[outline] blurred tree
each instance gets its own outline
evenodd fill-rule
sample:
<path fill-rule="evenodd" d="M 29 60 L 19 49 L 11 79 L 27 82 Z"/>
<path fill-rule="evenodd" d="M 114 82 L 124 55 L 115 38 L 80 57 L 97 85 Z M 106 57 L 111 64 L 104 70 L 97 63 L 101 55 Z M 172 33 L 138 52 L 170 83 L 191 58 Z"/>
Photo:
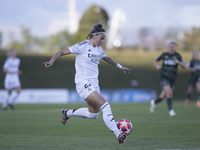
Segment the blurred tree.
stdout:
<path fill-rule="evenodd" d="M 143 27 L 139 29 L 138 38 L 139 36 L 139 42 L 140 40 L 139 45 L 139 49 L 142 50 L 148 50 L 151 48 L 149 46 L 151 45 L 148 45 L 148 41 L 147 40 L 148 38 L 151 33 L 151 29 L 146 27 Z"/>
<path fill-rule="evenodd" d="M 73 38 L 73 40 L 71 44 L 74 44 L 82 41 L 85 40 L 90 31 L 94 26 L 95 24 L 99 22 L 103 23 L 103 27 L 106 31 L 108 27 L 107 23 L 109 18 L 106 11 L 102 8 L 98 6 L 93 5 L 84 13 L 81 19 L 79 24 L 79 28 L 77 32 L 75 34 Z M 104 45 L 103 47 L 105 47 Z"/>
<path fill-rule="evenodd" d="M 11 31 L 9 31 L 9 39 L 10 43 L 9 41 L 7 48 L 8 49 L 14 48 L 20 50 L 22 48 L 23 44 L 22 42 L 15 39 L 15 34 Z"/>
<path fill-rule="evenodd" d="M 69 46 L 68 42 L 71 39 L 69 34 L 65 31 L 63 31 L 51 36 L 48 38 L 41 38 L 32 36 L 30 32 L 30 29 L 25 27 L 21 27 L 21 32 L 22 40 L 20 41 L 14 39 L 14 36 L 11 32 L 10 37 L 11 41 L 9 44 L 9 48 L 15 48 L 24 53 L 36 52 L 37 53 L 47 53 L 52 52 L 54 53 L 56 51 L 61 50 Z"/>
<path fill-rule="evenodd" d="M 164 38 L 165 36 L 165 39 L 169 40 L 173 40 L 177 41 L 177 39 L 178 29 L 176 28 L 168 27 L 170 28 L 166 29 L 166 32 Z"/>
<path fill-rule="evenodd" d="M 200 41 L 200 28 L 194 28 L 196 27 L 192 28 L 192 30 L 185 33 L 184 35 L 183 50 L 185 51 L 196 50 L 200 50 L 200 43 L 199 45 Z"/>
<path fill-rule="evenodd" d="M 62 31 L 56 34 L 51 36 L 51 37 L 46 40 L 45 48 L 46 52 L 52 52 L 54 53 L 56 51 L 65 49 L 70 46 L 69 44 L 72 38 L 71 38 L 70 34 L 66 31 Z"/>
<path fill-rule="evenodd" d="M 23 52 L 27 50 L 27 49 L 30 45 L 32 41 L 33 38 L 30 33 L 30 29 L 29 29 L 25 27 L 22 26 L 20 27 L 22 39 L 20 42 L 19 38 L 17 41 L 14 37 L 14 33 L 10 32 L 10 37 L 9 50 L 10 48 L 14 48 L 18 49 L 18 50 Z"/>
<path fill-rule="evenodd" d="M 164 45 L 164 38 L 162 37 L 155 36 L 153 40 L 154 40 L 154 49 L 157 50 L 163 50 L 164 48 L 163 49 Z"/>
<path fill-rule="evenodd" d="M 178 44 L 177 50 L 180 51 L 178 50 L 182 50 L 182 39 L 179 39 L 179 33 L 180 29 L 177 27 L 170 27 L 168 28 L 167 28 L 164 36 L 163 45 L 163 49 L 167 49 L 168 42 L 171 41 L 176 41 Z"/>
<path fill-rule="evenodd" d="M 22 26 L 21 28 L 21 32 L 23 40 L 24 46 L 28 46 L 32 43 L 33 37 L 31 36 L 30 29 Z"/>

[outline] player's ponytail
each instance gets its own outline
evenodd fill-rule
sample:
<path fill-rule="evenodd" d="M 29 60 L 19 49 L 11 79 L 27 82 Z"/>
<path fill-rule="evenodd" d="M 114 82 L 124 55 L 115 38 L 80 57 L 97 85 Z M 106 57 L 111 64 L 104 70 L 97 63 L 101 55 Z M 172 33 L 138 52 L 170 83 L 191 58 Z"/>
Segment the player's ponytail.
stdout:
<path fill-rule="evenodd" d="M 101 27 L 103 26 L 102 23 L 98 22 L 100 23 L 98 23 L 92 28 L 90 32 L 87 36 L 86 39 L 88 39 L 88 36 L 90 40 L 92 38 L 94 34 L 98 34 L 96 35 L 103 33 L 105 33 L 105 30 Z"/>

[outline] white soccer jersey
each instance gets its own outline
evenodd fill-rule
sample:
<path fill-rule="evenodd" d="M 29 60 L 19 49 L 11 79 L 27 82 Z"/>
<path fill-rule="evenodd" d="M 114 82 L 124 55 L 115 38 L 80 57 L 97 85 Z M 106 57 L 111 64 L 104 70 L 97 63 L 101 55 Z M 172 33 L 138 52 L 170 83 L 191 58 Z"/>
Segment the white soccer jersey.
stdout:
<path fill-rule="evenodd" d="M 86 40 L 78 44 L 76 44 L 70 47 L 69 48 L 72 54 L 76 54 L 75 68 L 76 70 L 75 81 L 76 85 L 77 83 L 81 83 L 83 81 L 94 80 L 92 81 L 96 80 L 98 81 L 99 70 L 98 69 L 98 64 L 100 63 L 100 59 L 104 58 L 106 55 L 103 51 L 103 50 L 100 46 L 98 47 L 94 47 L 90 44 L 88 40 Z"/>
<path fill-rule="evenodd" d="M 8 89 L 14 88 L 18 86 L 20 86 L 20 84 L 18 72 L 20 64 L 20 59 L 18 58 L 14 58 L 14 59 L 10 57 L 8 58 L 7 58 L 4 64 L 3 68 L 8 70 L 8 72 L 15 72 L 13 73 L 6 73 L 5 80 L 5 88 Z"/>

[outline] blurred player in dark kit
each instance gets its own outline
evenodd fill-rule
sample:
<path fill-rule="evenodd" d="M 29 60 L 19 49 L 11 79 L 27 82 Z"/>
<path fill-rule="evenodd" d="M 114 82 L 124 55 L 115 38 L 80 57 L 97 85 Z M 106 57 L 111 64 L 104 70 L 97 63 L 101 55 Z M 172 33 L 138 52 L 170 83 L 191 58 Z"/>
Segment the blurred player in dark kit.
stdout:
<path fill-rule="evenodd" d="M 195 86 L 196 86 L 197 94 L 198 94 L 197 103 L 196 102 L 197 107 L 200 107 L 200 66 L 199 53 L 198 51 L 194 51 L 192 56 L 192 60 L 187 63 L 187 69 L 192 72 L 191 73 L 189 78 L 189 82 L 186 98 L 185 102 L 185 106 L 189 106 L 190 98 L 192 92 Z"/>
<path fill-rule="evenodd" d="M 157 99 L 150 102 L 151 106 L 149 110 L 150 110 L 151 113 L 153 113 L 156 106 L 156 105 L 164 99 L 166 98 L 169 111 L 169 114 L 171 117 L 176 115 L 173 108 L 173 100 L 172 102 L 173 94 L 173 90 L 175 83 L 177 75 L 177 71 L 178 67 L 179 64 L 182 68 L 186 68 L 184 64 L 184 61 L 179 53 L 176 52 L 176 49 L 177 43 L 173 41 L 171 41 L 168 45 L 168 52 L 165 52 L 163 53 L 154 60 L 154 64 L 157 70 L 161 70 L 160 76 L 159 83 L 162 89 L 162 91 Z M 158 63 L 158 61 L 162 60 L 162 65 L 161 67 Z"/>

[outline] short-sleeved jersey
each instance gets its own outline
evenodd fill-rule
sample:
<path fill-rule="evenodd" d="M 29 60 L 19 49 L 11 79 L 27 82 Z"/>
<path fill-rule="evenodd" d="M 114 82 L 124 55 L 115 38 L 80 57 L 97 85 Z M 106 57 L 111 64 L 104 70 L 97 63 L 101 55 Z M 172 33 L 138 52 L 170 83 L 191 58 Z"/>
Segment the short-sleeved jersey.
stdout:
<path fill-rule="evenodd" d="M 3 68 L 8 70 L 10 72 L 17 72 L 15 73 L 6 73 L 6 78 L 15 79 L 16 78 L 17 79 L 19 77 L 18 72 L 20 64 L 20 59 L 18 58 L 14 58 L 14 59 L 10 57 L 8 58 L 7 58 L 3 66 Z"/>
<path fill-rule="evenodd" d="M 184 61 L 180 54 L 176 52 L 173 54 L 172 55 L 167 52 L 166 52 L 162 54 L 155 59 L 158 61 L 162 60 L 163 61 L 162 66 L 161 74 L 160 77 L 161 79 L 164 78 L 168 79 L 170 82 L 174 82 L 176 81 L 177 73 L 178 64 L 175 63 L 174 58 L 175 58 L 182 62 L 183 64 L 184 62 Z"/>
<path fill-rule="evenodd" d="M 195 68 L 197 70 L 195 72 L 191 72 L 191 75 L 194 76 L 200 76 L 200 60 L 193 60 L 195 59 L 191 60 L 191 61 L 187 63 L 187 67 Z"/>
<path fill-rule="evenodd" d="M 90 44 L 88 40 L 86 40 L 82 42 L 69 47 L 69 49 L 72 54 L 76 54 L 75 67 L 76 71 L 75 78 L 75 84 L 80 83 L 84 81 L 91 80 L 97 80 L 98 82 L 98 77 L 99 73 L 98 64 L 100 63 L 100 59 L 104 58 L 106 55 L 103 51 L 103 50 L 100 46 L 98 47 L 94 47 Z"/>

